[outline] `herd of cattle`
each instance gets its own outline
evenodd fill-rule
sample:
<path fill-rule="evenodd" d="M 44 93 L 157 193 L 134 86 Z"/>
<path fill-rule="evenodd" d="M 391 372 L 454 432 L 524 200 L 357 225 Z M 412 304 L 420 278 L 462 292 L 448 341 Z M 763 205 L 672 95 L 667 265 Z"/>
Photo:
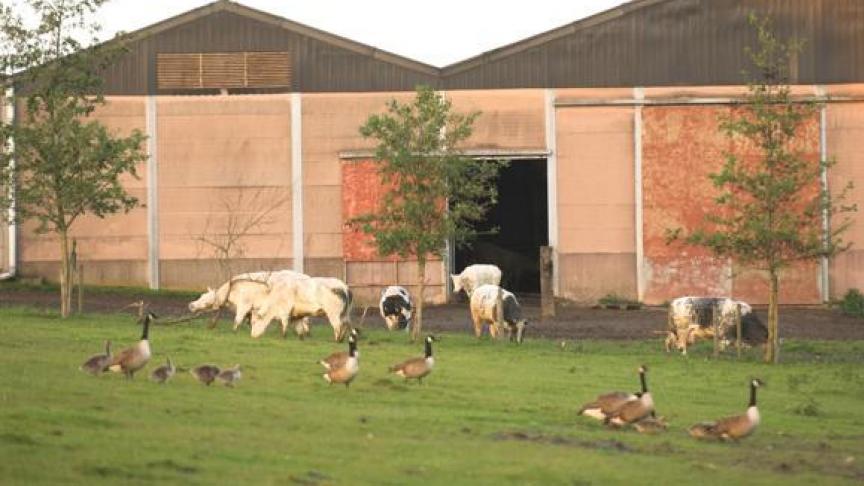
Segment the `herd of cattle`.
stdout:
<path fill-rule="evenodd" d="M 302 339 L 310 333 L 309 317 L 326 317 L 332 327 L 334 339 L 341 342 L 349 328 L 353 300 L 351 290 L 344 282 L 336 278 L 314 277 L 290 270 L 245 273 L 235 276 L 216 289 L 210 288 L 197 299 L 189 304 L 189 310 L 194 313 L 226 307 L 234 308 L 234 330 L 248 320 L 251 326 L 251 337 L 258 337 L 264 334 L 273 320 L 279 321 L 283 336 L 291 329 Z M 738 336 L 736 323 L 740 318 L 742 342 L 747 345 L 765 344 L 768 331 L 747 303 L 728 298 L 688 296 L 674 299 L 669 306 L 666 351 L 677 349 L 686 355 L 688 346 L 701 339 L 713 339 L 716 327 L 721 348 L 725 347 Z M 515 295 L 500 286 L 502 272 L 496 265 L 476 264 L 467 267 L 459 274 L 451 275 L 454 292 L 464 291 L 468 295 L 470 312 L 475 334 L 479 338 L 487 324 L 490 335 L 496 339 L 505 329 L 511 341 L 522 342 L 528 322 Z M 404 287 L 394 285 L 383 289 L 379 303 L 379 312 L 389 330 L 408 329 L 413 315 L 412 297 Z"/>
<path fill-rule="evenodd" d="M 310 333 L 309 317 L 326 317 L 332 327 L 335 340 L 341 341 L 349 330 L 353 297 L 350 289 L 344 282 L 336 278 L 314 277 L 290 270 L 245 273 L 233 277 L 216 289 L 209 288 L 196 300 L 189 304 L 189 310 L 194 313 L 230 307 L 234 309 L 234 331 L 248 320 L 251 326 L 251 337 L 261 337 L 274 319 L 280 322 L 283 337 L 291 329 L 302 339 Z M 470 299 L 470 310 L 476 336 L 481 336 L 484 325 L 489 325 L 490 335 L 497 338 L 505 328 L 511 340 L 522 343 L 527 320 L 523 317 L 521 307 L 514 294 L 500 287 L 502 272 L 496 265 L 470 265 L 459 274 L 451 276 L 455 293 L 464 289 Z M 382 291 L 379 303 L 379 311 L 389 330 L 409 328 L 413 310 L 411 296 L 405 288 L 400 286 L 389 286 Z"/>

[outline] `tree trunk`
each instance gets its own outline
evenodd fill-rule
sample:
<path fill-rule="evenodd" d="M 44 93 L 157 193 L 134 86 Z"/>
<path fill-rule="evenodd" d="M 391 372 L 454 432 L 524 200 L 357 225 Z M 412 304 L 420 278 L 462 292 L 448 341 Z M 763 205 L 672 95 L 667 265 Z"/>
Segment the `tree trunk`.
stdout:
<path fill-rule="evenodd" d="M 61 247 L 60 289 L 60 307 L 61 317 L 65 318 L 69 316 L 71 311 L 71 277 L 69 255 L 68 233 L 64 230 L 59 231 Z"/>
<path fill-rule="evenodd" d="M 422 324 L 425 287 L 425 272 L 426 262 L 424 258 L 419 258 L 418 261 L 419 289 L 416 299 L 416 318 L 414 321 L 411 334 L 412 341 L 415 342 L 419 339 L 422 329 Z"/>
<path fill-rule="evenodd" d="M 768 338 L 766 343 L 764 359 L 766 363 L 777 363 L 779 354 L 778 313 L 779 287 L 779 280 L 776 271 L 770 271 L 769 292 L 768 325 Z"/>

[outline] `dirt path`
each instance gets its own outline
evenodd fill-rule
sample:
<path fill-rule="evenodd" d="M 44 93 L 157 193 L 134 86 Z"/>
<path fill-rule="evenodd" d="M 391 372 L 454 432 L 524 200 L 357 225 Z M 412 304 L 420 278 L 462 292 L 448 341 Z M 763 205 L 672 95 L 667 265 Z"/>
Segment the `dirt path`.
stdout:
<path fill-rule="evenodd" d="M 557 318 L 540 321 L 538 303 L 529 299 L 525 303 L 525 312 L 530 321 L 529 336 L 564 339 L 647 339 L 660 337 L 654 332 L 664 329 L 666 320 L 666 310 L 661 308 L 650 308 L 629 311 L 560 306 Z M 846 340 L 864 340 L 864 320 L 846 316 L 837 311 L 810 307 L 783 307 L 781 311 L 781 331 L 783 337 L 805 339 Z M 86 297 L 85 312 L 122 312 L 123 307 L 136 300 L 145 299 L 156 313 L 162 316 L 179 316 L 187 313 L 188 298 L 175 296 L 109 293 L 92 293 Z M 425 327 L 431 331 L 457 331 L 472 332 L 466 303 L 439 305 L 424 308 Z M 28 305 L 43 308 L 59 308 L 58 294 L 50 291 L 0 287 L 0 307 Z M 383 326 L 377 308 L 369 308 L 364 326 Z M 756 309 L 764 323 L 767 318 L 765 309 Z M 360 311 L 355 310 L 355 322 L 359 321 Z"/>

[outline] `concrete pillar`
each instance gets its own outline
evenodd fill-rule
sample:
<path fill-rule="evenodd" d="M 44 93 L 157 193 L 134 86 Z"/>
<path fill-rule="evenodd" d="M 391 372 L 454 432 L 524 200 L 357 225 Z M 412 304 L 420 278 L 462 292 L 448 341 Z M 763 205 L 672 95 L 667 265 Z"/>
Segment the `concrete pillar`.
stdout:
<path fill-rule="evenodd" d="M 159 232 L 158 167 L 157 99 L 155 95 L 147 95 L 146 100 L 146 110 L 145 119 L 147 136 L 146 149 L 148 154 L 147 169 L 147 217 L 148 239 L 148 284 L 151 289 L 160 289 L 160 254 L 159 250 L 160 238 Z"/>

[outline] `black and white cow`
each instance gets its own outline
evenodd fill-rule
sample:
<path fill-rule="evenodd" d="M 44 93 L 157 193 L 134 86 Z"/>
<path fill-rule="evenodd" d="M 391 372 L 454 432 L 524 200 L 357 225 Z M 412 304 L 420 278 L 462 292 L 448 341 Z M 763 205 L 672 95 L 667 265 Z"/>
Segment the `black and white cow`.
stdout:
<path fill-rule="evenodd" d="M 749 305 L 745 302 L 723 297 L 695 297 L 689 296 L 675 299 L 670 303 L 668 319 L 668 334 L 665 344 L 667 352 L 674 347 L 686 354 L 688 345 L 692 345 L 699 339 L 713 339 L 714 335 L 713 325 L 715 313 L 719 312 L 718 321 L 721 347 L 725 347 L 736 338 L 734 316 L 737 311 L 741 315 L 742 342 L 748 345 L 763 345 L 767 339 L 767 329 Z"/>
<path fill-rule="evenodd" d="M 400 286 L 390 286 L 382 291 L 379 307 L 380 314 L 385 321 L 388 330 L 401 329 L 408 329 L 412 315 L 412 306 L 409 292 L 404 288 Z"/>
<path fill-rule="evenodd" d="M 510 340 L 519 343 L 523 340 L 525 329 L 528 323 L 523 316 L 521 307 L 514 294 L 496 285 L 487 284 L 477 287 L 471 295 L 470 306 L 471 314 L 476 336 L 479 338 L 482 334 L 482 326 L 488 322 L 490 334 L 493 338 L 497 338 L 502 328 L 506 325 Z"/>

